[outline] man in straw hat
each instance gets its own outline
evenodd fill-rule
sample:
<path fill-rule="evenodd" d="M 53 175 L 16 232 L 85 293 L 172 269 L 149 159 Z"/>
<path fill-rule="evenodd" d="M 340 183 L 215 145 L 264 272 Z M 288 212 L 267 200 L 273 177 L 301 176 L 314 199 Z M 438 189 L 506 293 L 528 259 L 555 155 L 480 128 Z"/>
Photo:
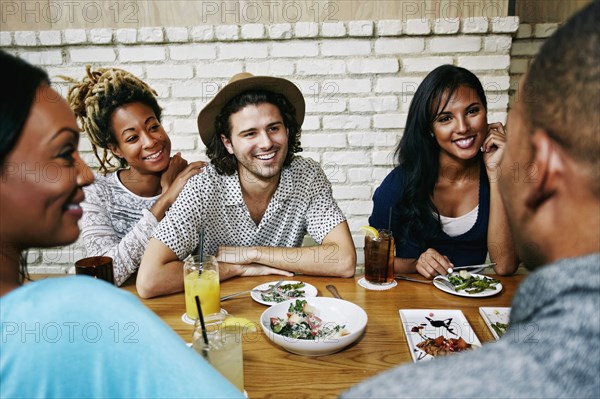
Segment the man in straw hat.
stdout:
<path fill-rule="evenodd" d="M 183 290 L 182 260 L 199 249 L 199 231 L 204 230 L 203 254 L 215 254 L 220 261 L 220 280 L 236 276 L 275 274 L 290 276 L 297 271 L 305 274 L 349 277 L 354 274 L 356 259 L 355 248 L 345 218 L 333 198 L 331 186 L 320 166 L 315 161 L 294 155 L 300 151 L 300 135 L 305 109 L 304 99 L 297 86 L 285 79 L 240 73 L 233 77 L 198 115 L 199 132 L 211 162 L 204 172 L 191 179 L 158 227 L 143 256 L 137 279 L 138 292 L 144 298 Z M 320 245 L 313 247 L 300 247 L 306 232 Z"/>
<path fill-rule="evenodd" d="M 600 398 L 600 181 L 598 177 L 600 160 L 600 115 L 600 1 L 595 1 L 578 13 L 546 41 L 520 85 L 517 99 L 509 113 L 507 124 L 507 147 L 500 165 L 501 194 L 506 205 L 511 228 L 520 257 L 528 268 L 535 270 L 520 286 L 513 300 L 509 328 L 498 342 L 417 365 L 402 366 L 369 380 L 344 394 L 344 398 L 455 397 L 536 398 Z M 468 340 L 473 331 L 457 325 L 457 332 Z M 435 338 L 436 331 L 431 330 L 429 335 Z M 514 170 L 522 170 L 521 175 L 515 175 Z"/>

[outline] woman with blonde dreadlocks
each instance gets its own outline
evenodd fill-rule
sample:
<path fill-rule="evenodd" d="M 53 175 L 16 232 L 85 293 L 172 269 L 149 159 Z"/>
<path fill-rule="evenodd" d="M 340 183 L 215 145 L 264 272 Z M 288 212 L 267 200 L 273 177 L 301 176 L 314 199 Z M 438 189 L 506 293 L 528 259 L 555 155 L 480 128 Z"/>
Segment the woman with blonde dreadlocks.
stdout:
<path fill-rule="evenodd" d="M 170 157 L 171 142 L 161 123 L 161 109 L 156 100 L 156 94 L 146 83 L 124 70 L 113 68 L 99 68 L 93 72 L 88 65 L 87 76 L 80 82 L 69 79 L 74 85 L 69 91 L 67 99 L 79 122 L 91 141 L 94 152 L 100 164 L 99 175 L 93 185 L 85 188 L 85 201 L 82 205 L 84 212 L 81 221 L 82 237 L 88 256 L 106 255 L 113 258 L 115 284 L 120 285 L 137 270 L 149 239 L 158 223 L 175 200 L 190 177 L 200 172 L 207 163 L 201 162 L 188 163 L 178 153 Z"/>

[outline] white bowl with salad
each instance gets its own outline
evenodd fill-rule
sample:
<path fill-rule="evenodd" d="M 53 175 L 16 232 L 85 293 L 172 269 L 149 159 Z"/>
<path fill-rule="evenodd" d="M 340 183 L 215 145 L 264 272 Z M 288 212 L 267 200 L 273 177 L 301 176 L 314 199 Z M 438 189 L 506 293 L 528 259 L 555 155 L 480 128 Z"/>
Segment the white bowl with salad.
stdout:
<path fill-rule="evenodd" d="M 312 298 L 292 299 L 272 306 L 263 312 L 260 319 L 262 329 L 269 339 L 289 352 L 306 356 L 321 356 L 330 354 L 340 351 L 360 338 L 366 326 L 368 318 L 366 312 L 360 307 L 348 301 L 327 297 L 314 297 Z"/>

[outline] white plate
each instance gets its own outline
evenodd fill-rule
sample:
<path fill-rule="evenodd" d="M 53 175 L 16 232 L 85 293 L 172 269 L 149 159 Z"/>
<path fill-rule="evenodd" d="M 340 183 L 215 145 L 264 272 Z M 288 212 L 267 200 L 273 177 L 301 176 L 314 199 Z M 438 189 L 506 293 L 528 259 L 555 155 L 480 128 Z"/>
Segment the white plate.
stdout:
<path fill-rule="evenodd" d="M 312 285 L 304 282 L 305 286 L 299 290 L 304 290 L 304 296 L 297 298 L 308 298 L 317 296 L 318 290 Z M 263 300 L 261 293 L 251 292 L 251 296 L 253 300 L 261 304 L 269 306 L 276 304 L 280 302 L 267 301 Z M 273 285 L 277 284 L 278 281 L 271 282 L 265 283 L 253 288 L 260 290 L 266 289 Z M 298 283 L 301 281 L 289 281 L 285 280 L 281 285 L 292 284 Z"/>
<path fill-rule="evenodd" d="M 496 340 L 501 339 L 491 325 L 495 323 L 499 322 L 503 324 L 508 324 L 510 316 L 511 308 L 509 307 L 479 307 L 479 311 L 484 321 L 489 329 Z"/>
<path fill-rule="evenodd" d="M 306 299 L 307 303 L 316 309 L 316 315 L 328 325 L 334 324 L 343 325 L 350 334 L 340 337 L 326 337 L 314 340 L 297 339 L 283 336 L 272 331 L 270 327 L 270 321 L 272 317 L 287 318 L 287 312 L 291 303 L 295 303 L 295 299 L 279 303 L 266 309 L 261 315 L 260 322 L 263 332 L 271 341 L 292 353 L 307 356 L 323 356 L 340 351 L 360 338 L 367 324 L 368 317 L 365 311 L 357 305 L 347 301 L 329 297 L 313 297 Z"/>
<path fill-rule="evenodd" d="M 463 290 L 457 291 L 452 290 L 441 283 L 437 280 L 444 279 L 448 282 L 448 277 L 439 275 L 433 279 L 433 283 L 435 287 L 447 293 L 459 296 L 466 297 L 475 297 L 473 298 L 481 297 L 485 297 L 492 296 L 497 294 L 501 291 L 503 287 L 501 283 L 499 283 L 492 289 L 487 289 L 479 293 L 470 294 Z M 488 278 L 490 278 L 484 275 L 470 273 L 474 276 Z"/>
<path fill-rule="evenodd" d="M 447 338 L 456 338 L 461 337 L 468 343 L 476 347 L 480 347 L 481 343 L 461 310 L 440 310 L 418 309 L 400 309 L 399 311 L 405 333 L 412 358 L 414 362 L 428 361 L 435 358 L 422 350 L 416 346 L 425 339 L 421 335 L 431 339 L 435 339 L 441 335 Z M 413 327 L 417 327 L 422 325 L 421 334 L 411 331 Z"/>

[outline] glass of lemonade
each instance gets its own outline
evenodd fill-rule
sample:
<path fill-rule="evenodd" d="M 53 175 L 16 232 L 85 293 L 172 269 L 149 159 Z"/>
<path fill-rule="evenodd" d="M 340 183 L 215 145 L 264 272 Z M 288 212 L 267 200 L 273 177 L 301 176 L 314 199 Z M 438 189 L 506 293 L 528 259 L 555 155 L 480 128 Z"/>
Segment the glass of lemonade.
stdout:
<path fill-rule="evenodd" d="M 202 335 L 202 329 L 198 319 L 196 321 L 193 335 L 192 344 L 193 348 L 200 354 L 206 358 L 217 370 L 241 391 L 244 392 L 244 382 L 242 340 L 243 325 L 229 324 L 225 321 L 228 319 L 233 320 L 232 315 L 218 313 L 208 315 L 204 317 L 208 341 L 208 347 L 204 342 Z"/>
<path fill-rule="evenodd" d="M 365 260 L 365 278 L 370 283 L 380 285 L 391 284 L 394 280 L 394 239 L 391 232 L 387 230 L 380 230 L 378 239 L 368 235 L 365 236 L 365 244 L 364 248 Z"/>
<path fill-rule="evenodd" d="M 220 288 L 218 262 L 214 256 L 204 256 L 201 263 L 199 255 L 194 255 L 187 258 L 184 264 L 184 284 L 186 311 L 188 317 L 192 320 L 196 320 L 198 315 L 195 299 L 195 295 L 199 296 L 202 311 L 204 315 L 220 312 Z"/>

